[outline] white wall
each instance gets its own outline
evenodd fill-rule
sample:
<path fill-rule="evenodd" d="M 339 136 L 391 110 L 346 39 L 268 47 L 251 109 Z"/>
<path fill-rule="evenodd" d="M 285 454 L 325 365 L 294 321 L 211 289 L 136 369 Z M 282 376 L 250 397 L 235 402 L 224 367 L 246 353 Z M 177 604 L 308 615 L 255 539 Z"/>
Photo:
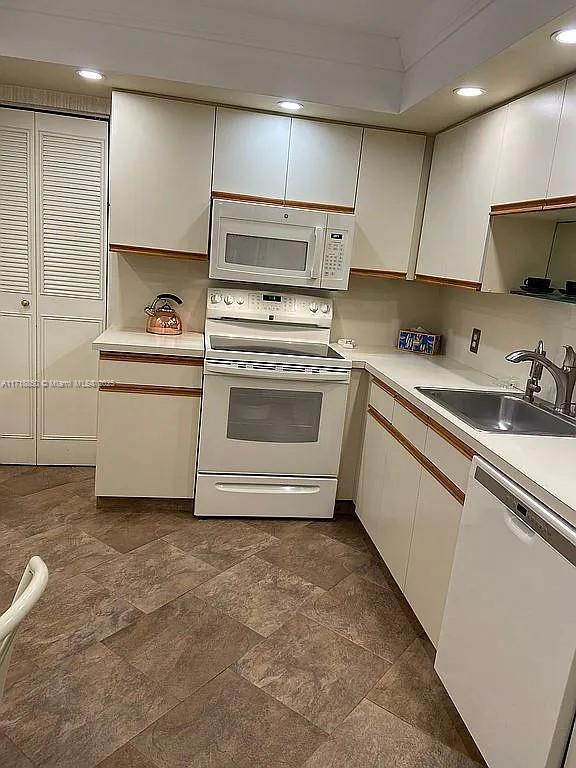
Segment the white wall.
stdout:
<path fill-rule="evenodd" d="M 445 354 L 451 358 L 500 379 L 518 378 L 519 386 L 523 387 L 529 371 L 529 363 L 513 364 L 505 360 L 506 353 L 518 349 L 533 349 L 542 337 L 550 359 L 560 364 L 563 358 L 563 344 L 572 344 L 576 349 L 576 305 L 554 303 L 540 299 L 519 296 L 476 293 L 454 288 L 442 288 L 441 326 L 445 336 Z M 470 336 L 473 328 L 481 328 L 482 334 L 478 355 L 469 351 Z M 544 372 L 542 397 L 553 400 L 555 387 L 550 375 Z"/>
<path fill-rule="evenodd" d="M 177 294 L 185 302 L 179 310 L 186 331 L 202 331 L 204 326 L 206 295 L 210 283 L 207 263 L 140 255 L 112 254 L 109 261 L 110 284 L 108 324 L 126 328 L 143 328 L 146 320 L 143 309 L 158 293 L 169 292 Z M 353 337 L 362 345 L 395 345 L 400 326 L 423 325 L 430 330 L 438 330 L 440 289 L 430 286 L 376 278 L 351 276 L 349 291 L 343 293 L 331 292 L 334 302 L 333 340 L 344 337 Z"/>
<path fill-rule="evenodd" d="M 199 261 L 183 260 L 143 255 L 128 255 L 111 253 L 109 263 L 109 291 L 108 324 L 124 328 L 144 329 L 147 317 L 143 310 L 158 293 L 173 293 L 182 298 L 184 303 L 178 310 L 182 318 L 184 330 L 202 332 L 204 327 L 207 288 L 209 283 L 208 276 L 208 263 Z"/>
<path fill-rule="evenodd" d="M 351 276 L 348 292 L 340 294 L 333 293 L 334 305 L 334 317 L 331 336 L 333 341 L 343 337 L 353 337 L 361 346 L 395 346 L 400 328 L 422 326 L 433 332 L 439 330 L 441 290 L 434 286 L 382 278 Z"/>

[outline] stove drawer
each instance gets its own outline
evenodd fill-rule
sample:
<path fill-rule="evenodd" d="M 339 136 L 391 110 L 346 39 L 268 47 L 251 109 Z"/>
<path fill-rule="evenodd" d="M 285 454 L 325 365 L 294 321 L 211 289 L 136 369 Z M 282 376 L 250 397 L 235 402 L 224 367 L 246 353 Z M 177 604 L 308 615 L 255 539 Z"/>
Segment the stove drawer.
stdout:
<path fill-rule="evenodd" d="M 228 474 L 210 475 L 199 473 L 197 477 L 195 511 L 196 516 L 270 517 L 277 518 L 333 518 L 337 482 L 337 478 L 319 479 L 283 476 L 279 477 L 272 477 L 261 475 L 232 475 Z"/>

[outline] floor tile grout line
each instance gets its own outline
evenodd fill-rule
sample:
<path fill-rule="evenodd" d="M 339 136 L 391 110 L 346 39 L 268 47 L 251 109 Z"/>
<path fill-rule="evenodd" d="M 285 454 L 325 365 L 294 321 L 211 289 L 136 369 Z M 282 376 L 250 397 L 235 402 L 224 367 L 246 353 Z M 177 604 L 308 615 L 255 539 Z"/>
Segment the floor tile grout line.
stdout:
<path fill-rule="evenodd" d="M 434 741 L 441 744 L 456 754 L 459 755 L 463 754 L 471 760 L 474 765 L 480 765 L 467 752 L 463 753 L 432 734 L 421 727 L 403 717 L 399 714 L 365 696 L 363 700 L 365 700 L 376 706 L 412 728 L 416 729 L 418 731 Z M 464 750 L 466 748 L 463 742 Z"/>

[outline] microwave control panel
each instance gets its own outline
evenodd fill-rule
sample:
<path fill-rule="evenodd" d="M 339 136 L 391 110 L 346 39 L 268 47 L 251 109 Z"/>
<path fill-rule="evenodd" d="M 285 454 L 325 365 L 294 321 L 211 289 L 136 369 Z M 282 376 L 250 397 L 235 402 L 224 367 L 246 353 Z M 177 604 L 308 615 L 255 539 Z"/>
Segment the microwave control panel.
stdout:
<path fill-rule="evenodd" d="M 281 323 L 311 325 L 325 327 L 331 327 L 333 302 L 330 298 L 270 291 L 257 291 L 232 288 L 212 289 L 208 292 L 207 311 L 207 319 L 256 320 Z"/>
<path fill-rule="evenodd" d="M 346 214 L 329 214 L 325 240 L 321 288 L 342 290 L 347 288 L 349 275 L 354 227 L 353 217 Z"/>

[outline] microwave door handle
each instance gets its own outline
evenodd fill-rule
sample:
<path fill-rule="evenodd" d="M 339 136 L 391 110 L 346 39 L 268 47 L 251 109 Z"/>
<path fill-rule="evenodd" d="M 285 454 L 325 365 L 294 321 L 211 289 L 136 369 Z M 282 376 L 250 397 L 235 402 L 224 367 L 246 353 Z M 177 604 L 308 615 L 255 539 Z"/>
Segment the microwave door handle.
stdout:
<path fill-rule="evenodd" d="M 322 277 L 323 255 L 323 237 L 325 233 L 325 228 L 322 226 L 315 226 L 315 244 L 313 260 L 311 267 L 310 276 L 311 279 L 318 279 Z"/>

